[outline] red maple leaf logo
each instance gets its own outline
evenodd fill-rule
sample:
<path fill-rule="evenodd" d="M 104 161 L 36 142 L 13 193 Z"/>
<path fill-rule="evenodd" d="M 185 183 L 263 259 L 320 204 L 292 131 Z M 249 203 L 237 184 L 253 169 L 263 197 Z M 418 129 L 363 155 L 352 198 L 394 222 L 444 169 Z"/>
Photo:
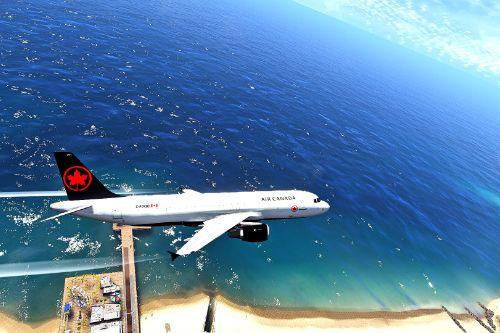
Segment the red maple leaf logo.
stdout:
<path fill-rule="evenodd" d="M 82 166 L 74 166 L 67 168 L 62 177 L 64 185 L 67 189 L 77 192 L 85 191 L 92 183 L 92 175 L 89 170 Z"/>
<path fill-rule="evenodd" d="M 72 174 L 74 175 L 68 175 L 67 178 L 69 179 L 70 183 L 71 186 L 82 185 L 80 186 L 85 186 L 88 176 L 86 175 L 82 175 L 78 169 Z"/>

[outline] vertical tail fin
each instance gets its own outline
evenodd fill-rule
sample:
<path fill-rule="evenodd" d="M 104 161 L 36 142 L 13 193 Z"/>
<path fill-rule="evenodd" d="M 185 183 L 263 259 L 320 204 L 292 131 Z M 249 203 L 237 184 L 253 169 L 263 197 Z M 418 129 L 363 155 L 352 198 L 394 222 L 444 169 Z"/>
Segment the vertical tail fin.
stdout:
<path fill-rule="evenodd" d="M 70 152 L 54 152 L 54 154 L 67 195 L 69 200 L 78 200 L 97 199 L 117 197 L 121 196 L 108 190 L 74 154 Z"/>

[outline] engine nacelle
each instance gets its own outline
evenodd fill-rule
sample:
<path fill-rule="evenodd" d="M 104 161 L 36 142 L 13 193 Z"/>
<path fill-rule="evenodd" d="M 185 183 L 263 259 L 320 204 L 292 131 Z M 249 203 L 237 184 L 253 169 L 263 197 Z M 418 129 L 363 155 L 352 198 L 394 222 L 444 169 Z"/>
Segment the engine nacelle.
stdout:
<path fill-rule="evenodd" d="M 232 229 L 228 232 L 229 237 L 234 238 L 238 238 L 244 241 L 251 242 L 262 242 L 267 240 L 269 235 L 269 229 L 268 225 L 264 224 L 259 224 L 255 225 L 245 225 L 236 227 Z"/>

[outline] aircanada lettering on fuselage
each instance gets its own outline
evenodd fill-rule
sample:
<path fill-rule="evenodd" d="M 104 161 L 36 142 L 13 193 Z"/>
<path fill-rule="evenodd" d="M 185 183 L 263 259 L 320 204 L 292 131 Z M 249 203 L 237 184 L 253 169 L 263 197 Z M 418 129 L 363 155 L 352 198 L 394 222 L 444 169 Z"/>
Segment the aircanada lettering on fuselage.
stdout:
<path fill-rule="evenodd" d="M 291 200 L 295 200 L 295 196 L 274 196 L 272 197 L 262 197 L 261 201 L 278 201 Z"/>

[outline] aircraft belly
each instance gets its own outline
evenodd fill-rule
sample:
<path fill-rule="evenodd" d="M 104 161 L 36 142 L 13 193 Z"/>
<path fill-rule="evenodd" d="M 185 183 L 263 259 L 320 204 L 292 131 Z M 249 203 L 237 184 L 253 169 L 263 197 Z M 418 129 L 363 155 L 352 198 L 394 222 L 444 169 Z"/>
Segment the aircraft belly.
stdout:
<path fill-rule="evenodd" d="M 184 223 L 188 222 L 199 223 L 213 218 L 220 215 L 245 211 L 247 209 L 222 209 L 202 211 L 188 211 L 166 212 L 162 209 L 156 209 L 148 212 L 127 209 L 125 210 L 118 207 L 115 209 L 94 209 L 91 212 L 83 211 L 75 215 L 92 218 L 108 222 L 113 222 L 122 224 L 141 225 L 147 225 L 167 223 Z M 278 210 L 263 210 L 260 217 L 250 217 L 246 220 L 252 221 L 256 221 L 264 219 L 270 219 L 283 218 L 283 212 Z M 258 211 L 256 208 L 252 211 Z"/>
<path fill-rule="evenodd" d="M 215 216 L 216 215 L 210 214 L 163 214 L 159 215 L 135 216 L 137 215 L 129 216 L 123 216 L 124 223 L 128 224 L 141 225 L 146 225 L 166 223 L 197 222 L 197 223 L 202 222 L 206 220 Z"/>

